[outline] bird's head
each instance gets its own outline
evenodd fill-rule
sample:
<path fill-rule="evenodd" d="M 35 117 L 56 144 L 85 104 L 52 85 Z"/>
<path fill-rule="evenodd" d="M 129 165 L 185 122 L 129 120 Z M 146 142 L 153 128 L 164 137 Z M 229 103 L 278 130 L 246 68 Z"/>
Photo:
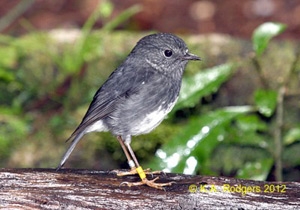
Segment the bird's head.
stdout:
<path fill-rule="evenodd" d="M 190 53 L 184 41 L 180 38 L 172 34 L 164 33 L 159 33 L 146 36 L 140 40 L 132 51 L 129 57 L 135 62 L 139 65 L 149 65 L 159 71 L 165 74 L 175 74 L 181 76 L 183 72 L 185 67 L 189 60 L 201 60 L 198 56 Z"/>

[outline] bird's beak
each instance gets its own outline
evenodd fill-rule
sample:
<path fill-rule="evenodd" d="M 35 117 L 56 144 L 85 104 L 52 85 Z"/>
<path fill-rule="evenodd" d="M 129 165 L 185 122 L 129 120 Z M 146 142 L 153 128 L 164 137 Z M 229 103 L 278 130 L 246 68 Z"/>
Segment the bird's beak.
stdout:
<path fill-rule="evenodd" d="M 188 52 L 184 55 L 183 60 L 201 60 L 201 58 L 196 55 L 195 55 L 191 53 Z"/>

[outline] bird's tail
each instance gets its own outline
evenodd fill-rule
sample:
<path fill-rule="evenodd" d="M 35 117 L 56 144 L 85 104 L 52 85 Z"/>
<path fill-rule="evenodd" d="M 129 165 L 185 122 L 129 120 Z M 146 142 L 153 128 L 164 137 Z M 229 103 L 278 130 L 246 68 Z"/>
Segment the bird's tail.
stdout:
<path fill-rule="evenodd" d="M 69 157 L 72 152 L 77 144 L 83 136 L 86 133 L 82 132 L 79 132 L 81 133 L 77 134 L 71 143 L 71 144 L 66 152 L 63 157 L 61 161 L 56 170 L 56 171 L 60 170 L 63 165 L 64 165 L 66 161 Z"/>

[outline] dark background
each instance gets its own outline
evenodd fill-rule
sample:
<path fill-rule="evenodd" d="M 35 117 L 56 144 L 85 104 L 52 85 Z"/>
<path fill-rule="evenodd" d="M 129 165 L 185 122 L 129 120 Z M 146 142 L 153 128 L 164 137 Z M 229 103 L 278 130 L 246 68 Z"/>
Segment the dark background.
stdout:
<path fill-rule="evenodd" d="M 115 16 L 127 8 L 135 4 L 140 4 L 143 8 L 141 12 L 136 15 L 120 27 L 120 29 L 135 30 L 157 30 L 162 32 L 185 33 L 189 34 L 224 33 L 235 36 L 245 38 L 250 38 L 253 30 L 259 25 L 267 21 L 280 22 L 284 23 L 288 25 L 288 29 L 281 37 L 293 39 L 299 39 L 300 31 L 300 1 L 294 0 L 245 0 L 241 1 L 231 0 L 205 0 L 201 1 L 191 0 L 174 0 L 170 1 L 148 0 L 113 0 L 115 8 L 113 16 Z M 36 30 L 47 30 L 60 27 L 62 28 L 75 27 L 80 28 L 98 4 L 98 0 L 90 0 L 86 1 L 76 0 L 40 0 L 32 1 L 28 0 L 28 9 L 8 26 L 1 30 L 6 33 L 18 35 L 27 32 L 20 24 L 20 20 L 24 18 L 29 21 Z M 21 1 L 15 0 L 2 0 L 0 3 L 0 14 L 2 18 L 5 15 Z M 96 26 L 101 27 L 102 23 L 98 22 Z"/>

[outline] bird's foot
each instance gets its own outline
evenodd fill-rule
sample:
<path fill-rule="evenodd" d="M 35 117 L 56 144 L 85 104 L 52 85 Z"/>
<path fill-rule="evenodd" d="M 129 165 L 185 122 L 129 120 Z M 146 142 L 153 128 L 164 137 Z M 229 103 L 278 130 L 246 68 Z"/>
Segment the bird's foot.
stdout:
<path fill-rule="evenodd" d="M 140 182 L 122 182 L 119 186 L 126 185 L 129 187 L 133 186 L 148 185 L 150 187 L 162 190 L 164 190 L 164 188 L 162 187 L 169 186 L 170 186 L 176 182 L 160 183 L 156 183 L 155 181 L 159 179 L 159 177 L 156 177 L 156 178 L 152 180 L 148 180 L 147 178 L 143 178 Z"/>
<path fill-rule="evenodd" d="M 116 173 L 118 177 L 119 176 L 125 176 L 139 174 L 137 170 L 135 169 L 137 168 L 133 168 L 129 171 L 125 171 L 113 170 L 112 172 Z M 162 171 L 152 171 L 150 170 L 152 169 L 148 168 L 144 170 L 143 170 L 145 174 L 150 175 L 165 173 Z"/>

